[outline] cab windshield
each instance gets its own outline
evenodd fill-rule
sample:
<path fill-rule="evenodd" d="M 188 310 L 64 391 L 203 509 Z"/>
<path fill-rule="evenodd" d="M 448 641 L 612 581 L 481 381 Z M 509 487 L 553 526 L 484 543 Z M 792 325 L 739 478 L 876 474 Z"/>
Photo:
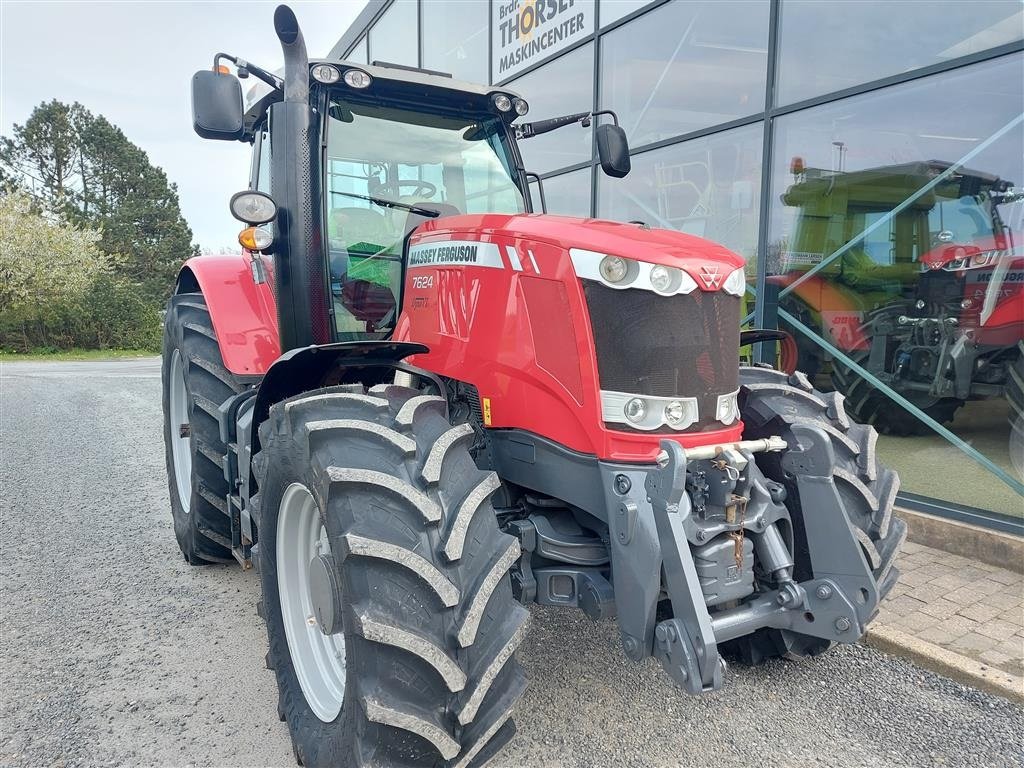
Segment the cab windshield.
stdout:
<path fill-rule="evenodd" d="M 428 211 L 447 216 L 463 213 L 517 213 L 525 211 L 523 196 L 514 180 L 516 176 L 505 131 L 499 119 L 451 118 L 332 99 L 329 112 L 324 183 L 329 264 L 336 333 L 341 341 L 386 337 L 394 327 L 401 290 L 403 245 L 406 235 L 429 218 Z"/>

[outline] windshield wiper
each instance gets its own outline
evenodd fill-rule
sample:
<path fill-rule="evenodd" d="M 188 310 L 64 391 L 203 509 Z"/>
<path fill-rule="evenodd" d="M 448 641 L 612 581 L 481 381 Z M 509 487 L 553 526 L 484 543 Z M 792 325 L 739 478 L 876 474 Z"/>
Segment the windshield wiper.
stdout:
<path fill-rule="evenodd" d="M 371 196 L 357 194 L 337 191 L 331 191 L 331 194 L 368 201 L 382 207 L 401 209 L 431 218 L 435 218 L 440 216 L 440 212 L 433 210 L 413 205 Z"/>

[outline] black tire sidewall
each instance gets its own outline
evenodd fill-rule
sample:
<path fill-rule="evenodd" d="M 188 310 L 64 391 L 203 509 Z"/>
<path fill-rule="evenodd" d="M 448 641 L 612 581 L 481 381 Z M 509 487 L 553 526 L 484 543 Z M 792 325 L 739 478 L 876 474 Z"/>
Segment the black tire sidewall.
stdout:
<path fill-rule="evenodd" d="M 358 724 L 359 693 L 356 687 L 360 675 L 354 672 L 360 662 L 360 638 L 351 631 L 351 590 L 342 588 L 343 628 L 346 650 L 345 695 L 340 713 L 333 721 L 326 723 L 318 718 L 307 702 L 294 668 L 283 622 L 277 571 L 277 528 L 281 501 L 287 488 L 299 482 L 317 499 L 318 478 L 301 450 L 274 450 L 273 443 L 264 447 L 270 459 L 266 476 L 260 490 L 260 574 L 271 661 L 277 680 L 281 702 L 298 758 L 305 764 L 349 766 L 360 764 L 355 755 L 345 754 L 345 747 L 358 744 L 355 734 Z M 332 542 L 341 535 L 340 522 L 327 517 L 317 501 L 318 512 Z M 343 585 L 344 568 L 339 566 L 336 574 Z M 284 440 L 284 436 L 275 436 L 274 440 Z"/>
<path fill-rule="evenodd" d="M 187 398 L 187 409 L 190 416 L 193 406 L 193 399 L 188 375 L 187 352 L 184 348 L 183 330 L 173 298 L 168 305 L 164 329 L 161 374 L 163 401 L 163 432 L 169 495 L 175 534 L 186 560 L 194 563 L 194 533 L 191 512 L 197 494 L 195 472 L 191 474 L 189 508 L 184 508 L 180 499 L 173 456 L 173 431 L 176 427 L 170 423 L 170 382 L 172 358 L 176 350 L 181 357 Z M 189 440 L 190 461 L 194 467 L 197 449 L 194 433 Z"/>

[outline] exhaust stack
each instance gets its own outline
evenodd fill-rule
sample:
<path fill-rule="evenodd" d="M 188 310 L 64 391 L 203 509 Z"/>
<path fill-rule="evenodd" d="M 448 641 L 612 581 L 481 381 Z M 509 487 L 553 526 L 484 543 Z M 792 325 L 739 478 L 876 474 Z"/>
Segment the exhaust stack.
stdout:
<path fill-rule="evenodd" d="M 330 342 L 331 338 L 320 209 L 320 173 L 317 143 L 309 102 L 309 66 L 305 43 L 294 12 L 287 6 L 281 5 L 274 11 L 274 26 L 285 58 L 284 101 L 271 106 L 270 118 L 274 125 L 271 143 L 271 193 L 278 205 L 274 252 L 276 297 L 281 351 Z"/>

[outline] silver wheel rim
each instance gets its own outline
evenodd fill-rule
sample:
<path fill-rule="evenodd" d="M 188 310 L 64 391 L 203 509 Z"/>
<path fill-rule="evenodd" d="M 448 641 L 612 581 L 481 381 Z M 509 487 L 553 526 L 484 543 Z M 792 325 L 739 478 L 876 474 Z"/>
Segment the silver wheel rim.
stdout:
<path fill-rule="evenodd" d="M 323 722 L 332 722 L 341 710 L 345 692 L 345 640 L 341 632 L 326 636 L 317 624 L 310 591 L 309 564 L 316 556 L 330 554 L 330 547 L 315 500 L 304 485 L 294 482 L 286 490 L 282 498 L 278 515 L 276 548 L 278 586 L 282 617 L 292 664 L 307 703 L 315 715 Z"/>
<path fill-rule="evenodd" d="M 188 430 L 183 428 L 189 426 L 188 397 L 185 382 L 184 367 L 179 349 L 175 349 L 171 358 L 169 388 L 169 410 L 171 450 L 176 484 L 180 502 L 185 512 L 189 512 L 190 508 L 192 485 L 192 462 L 190 438 Z"/>

